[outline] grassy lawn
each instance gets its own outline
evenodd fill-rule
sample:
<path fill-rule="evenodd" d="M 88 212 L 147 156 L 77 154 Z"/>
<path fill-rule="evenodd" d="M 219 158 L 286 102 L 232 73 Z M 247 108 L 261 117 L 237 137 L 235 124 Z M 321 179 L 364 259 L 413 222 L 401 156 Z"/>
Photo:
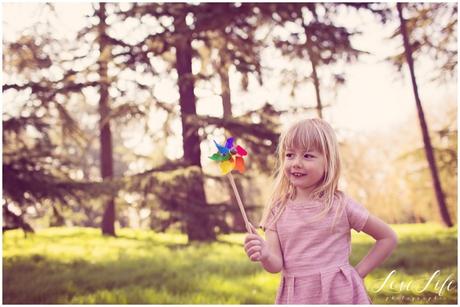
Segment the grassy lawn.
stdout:
<path fill-rule="evenodd" d="M 95 304 L 102 303 L 121 304 L 125 303 L 134 304 L 273 304 L 280 275 L 267 273 L 256 264 L 247 259 L 242 248 L 244 233 L 221 236 L 218 242 L 206 244 L 188 244 L 186 236 L 178 234 L 164 234 L 126 229 L 118 229 L 118 238 L 101 237 L 99 229 L 77 228 L 50 228 L 24 239 L 22 231 L 8 231 L 3 236 L 3 303 L 12 304 L 26 303 L 31 304 Z M 457 228 L 446 229 L 434 224 L 414 225 L 394 225 L 401 241 L 396 251 L 384 264 L 365 278 L 365 285 L 374 304 L 455 304 L 457 300 Z M 353 233 L 353 240 L 351 263 L 355 266 L 371 247 L 374 241 L 364 234 Z M 383 287 L 384 280 L 392 270 L 396 270 Z M 430 278 L 438 269 L 440 271 L 424 289 Z M 443 289 L 440 296 L 441 287 L 446 279 Z M 413 282 L 407 290 L 409 280 Z M 446 289 L 450 281 L 450 290 Z"/>

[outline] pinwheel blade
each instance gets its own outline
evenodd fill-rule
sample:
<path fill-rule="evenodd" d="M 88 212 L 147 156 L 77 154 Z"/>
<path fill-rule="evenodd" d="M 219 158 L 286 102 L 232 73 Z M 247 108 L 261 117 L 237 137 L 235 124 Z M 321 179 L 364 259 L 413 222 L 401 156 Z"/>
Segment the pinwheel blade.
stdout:
<path fill-rule="evenodd" d="M 228 160 L 232 157 L 231 156 L 230 154 L 224 155 L 219 154 L 221 153 L 216 153 L 209 157 L 211 160 L 220 162 L 223 161 Z"/>
<path fill-rule="evenodd" d="M 243 156 L 247 155 L 247 151 L 245 149 L 238 145 L 236 148 L 237 153 L 242 156 Z"/>
<path fill-rule="evenodd" d="M 211 156 L 209 158 L 214 161 L 220 161 L 220 160 L 222 156 L 223 155 L 218 154 L 220 153 L 216 153 Z"/>
<path fill-rule="evenodd" d="M 231 160 L 227 160 L 220 163 L 220 166 L 222 175 L 226 175 L 228 173 L 232 171 L 235 166 L 235 162 L 234 159 L 229 159 Z"/>
<path fill-rule="evenodd" d="M 225 155 L 229 153 L 230 149 L 220 145 L 214 140 L 214 142 L 219 152 L 223 155 Z"/>
<path fill-rule="evenodd" d="M 233 143 L 234 139 L 235 138 L 231 137 L 227 139 L 225 147 L 228 149 L 231 149 L 233 147 Z"/>
<path fill-rule="evenodd" d="M 244 173 L 245 169 L 245 166 L 244 161 L 242 157 L 236 157 L 235 160 L 235 165 L 234 169 L 238 170 L 240 173 Z"/>

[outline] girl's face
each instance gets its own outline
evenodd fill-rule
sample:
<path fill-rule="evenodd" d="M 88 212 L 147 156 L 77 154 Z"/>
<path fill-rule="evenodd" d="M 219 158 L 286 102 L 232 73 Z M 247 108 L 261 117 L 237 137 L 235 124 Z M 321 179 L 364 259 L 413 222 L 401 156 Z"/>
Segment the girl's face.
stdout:
<path fill-rule="evenodd" d="M 296 187 L 298 191 L 308 193 L 312 192 L 315 187 L 322 181 L 325 170 L 325 157 L 319 152 L 315 150 L 311 150 L 307 151 L 303 149 L 295 148 L 287 148 L 284 159 L 284 171 L 291 184 Z"/>

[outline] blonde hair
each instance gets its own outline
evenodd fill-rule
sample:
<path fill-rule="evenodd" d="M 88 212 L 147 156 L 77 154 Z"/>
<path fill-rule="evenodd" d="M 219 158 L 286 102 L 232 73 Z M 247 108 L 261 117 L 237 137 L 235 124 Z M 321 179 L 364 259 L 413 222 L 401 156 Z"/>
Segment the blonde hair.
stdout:
<path fill-rule="evenodd" d="M 334 203 L 334 198 L 338 199 L 338 204 L 331 230 L 334 226 L 339 212 L 343 210 L 343 193 L 338 190 L 338 184 L 341 168 L 337 139 L 331 126 L 325 121 L 321 119 L 315 118 L 302 120 L 293 124 L 280 135 L 277 151 L 278 155 L 278 159 L 274 174 L 274 182 L 271 196 L 264 209 L 260 225 L 265 230 L 268 218 L 274 207 L 279 206 L 273 219 L 270 224 L 274 224 L 281 215 L 284 210 L 288 200 L 296 197 L 296 190 L 290 183 L 284 172 L 285 154 L 287 148 L 299 148 L 307 150 L 315 150 L 321 153 L 325 157 L 324 175 L 322 181 L 312 192 L 312 198 L 322 201 L 323 208 L 320 213 L 315 216 L 313 220 L 321 219 L 330 211 Z"/>

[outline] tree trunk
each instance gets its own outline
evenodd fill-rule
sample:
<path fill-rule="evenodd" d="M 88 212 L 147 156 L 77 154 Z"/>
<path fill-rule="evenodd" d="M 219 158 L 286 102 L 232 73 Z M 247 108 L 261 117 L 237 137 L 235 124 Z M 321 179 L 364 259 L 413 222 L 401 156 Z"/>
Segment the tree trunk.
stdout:
<path fill-rule="evenodd" d="M 105 20 L 106 16 L 105 9 L 105 3 L 100 3 L 97 13 L 99 18 L 98 31 L 98 38 L 100 55 L 98 61 L 98 71 L 100 79 L 100 99 L 99 103 L 100 125 L 100 159 L 101 175 L 104 180 L 113 178 L 113 163 L 112 140 L 110 125 L 108 118 L 110 112 L 108 86 L 107 61 L 107 52 L 110 47 L 107 43 L 105 36 L 107 26 Z M 115 236 L 115 230 L 114 226 L 115 220 L 115 208 L 114 197 L 110 197 L 106 203 L 103 215 L 101 228 L 104 235 Z"/>
<path fill-rule="evenodd" d="M 315 91 L 317 105 L 316 107 L 318 115 L 318 117 L 322 119 L 323 117 L 322 111 L 323 109 L 321 98 L 319 80 L 317 72 L 317 65 L 315 56 L 309 43 L 307 43 L 307 52 L 308 52 L 312 68 L 312 74 Z M 307 36 L 308 38 L 308 34 L 306 34 Z"/>
<path fill-rule="evenodd" d="M 411 80 L 418 114 L 424 145 L 425 152 L 428 163 L 439 208 L 442 219 L 445 225 L 449 227 L 453 226 L 446 204 L 439 177 L 434 154 L 424 113 L 423 108 L 419 96 L 417 84 L 414 69 L 411 46 L 410 44 L 406 26 L 406 22 L 403 16 L 402 7 L 402 3 L 397 3 L 397 7 L 401 28 L 401 32 L 403 39 L 405 54 L 410 73 Z"/>
<path fill-rule="evenodd" d="M 316 109 L 317 109 L 318 117 L 322 119 L 323 117 L 322 111 L 323 109 L 321 98 L 319 78 L 317 72 L 317 67 L 318 65 L 316 56 L 313 51 L 312 46 L 311 39 L 310 41 L 309 34 L 308 25 L 305 24 L 305 21 L 303 21 L 303 27 L 306 39 L 305 45 L 310 61 L 312 69 L 312 76 L 314 85 L 317 104 Z M 313 3 L 311 11 L 314 16 L 316 20 L 317 18 L 315 8 Z"/>
<path fill-rule="evenodd" d="M 232 116 L 231 99 L 230 84 L 228 72 L 230 66 L 226 62 L 226 57 L 223 52 L 219 52 L 220 61 L 220 65 L 216 65 L 217 71 L 219 75 L 221 82 L 221 92 L 223 111 L 223 118 L 231 118 Z"/>
<path fill-rule="evenodd" d="M 188 165 L 197 166 L 201 170 L 201 162 L 200 139 L 198 133 L 198 128 L 191 123 L 190 118 L 196 115 L 196 103 L 194 93 L 194 81 L 192 73 L 192 52 L 191 39 L 185 35 L 176 41 L 176 68 L 178 76 L 178 81 L 180 97 L 180 105 L 181 113 L 184 160 Z M 186 214 L 188 215 L 186 219 L 186 231 L 188 235 L 188 239 L 192 241 L 207 241 L 216 239 L 210 219 L 206 209 L 207 205 L 206 198 L 203 186 L 203 176 L 198 176 L 195 180 L 193 191 L 190 191 L 190 209 Z M 179 32 L 185 33 L 179 29 L 185 29 L 185 16 L 180 20 L 175 20 L 175 26 Z"/>
<path fill-rule="evenodd" d="M 227 58 L 224 52 L 220 51 L 219 54 L 220 61 L 220 65 L 216 65 L 216 69 L 219 75 L 221 82 L 221 93 L 223 109 L 223 118 L 228 119 L 232 117 L 232 111 L 231 96 L 229 76 L 229 66 Z M 233 223 L 233 229 L 236 231 L 245 232 L 246 230 L 245 222 L 239 210 L 235 210 L 237 211 L 232 211 Z M 229 181 L 227 180 L 227 184 L 231 199 L 231 202 L 237 206 L 237 200 L 235 195 L 234 195 L 232 187 Z M 235 181 L 235 184 L 240 194 L 241 199 L 244 204 L 244 198 L 243 187 L 239 181 Z"/>

